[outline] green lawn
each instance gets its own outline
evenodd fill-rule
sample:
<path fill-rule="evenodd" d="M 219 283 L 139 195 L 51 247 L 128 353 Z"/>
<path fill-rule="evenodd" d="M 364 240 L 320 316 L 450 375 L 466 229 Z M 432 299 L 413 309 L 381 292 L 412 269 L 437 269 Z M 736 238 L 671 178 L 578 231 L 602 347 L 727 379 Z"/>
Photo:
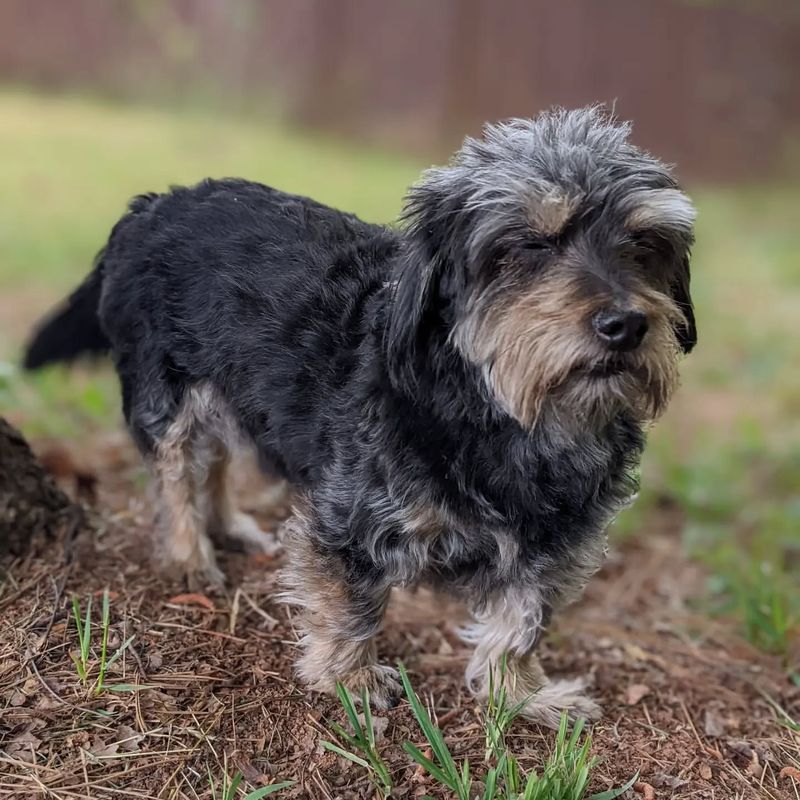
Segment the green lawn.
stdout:
<path fill-rule="evenodd" d="M 685 547 L 712 567 L 709 595 L 715 607 L 740 614 L 749 636 L 763 647 L 786 653 L 797 630 L 800 592 L 792 576 L 800 560 L 800 227 L 797 223 L 800 194 L 797 186 L 716 189 L 690 186 L 699 209 L 693 283 L 700 334 L 700 345 L 685 364 L 683 389 L 664 420 L 655 429 L 643 469 L 644 489 L 639 504 L 619 521 L 620 533 L 644 536 L 664 501 L 676 501 L 687 516 Z M 0 404 L 28 433 L 78 437 L 93 427 L 119 425 L 115 382 L 108 370 L 51 370 L 30 379 L 14 369 L 20 343 L 33 319 L 81 279 L 131 194 L 214 176 L 240 175 L 315 197 L 379 222 L 396 218 L 404 191 L 423 165 L 397 156 L 220 115 L 140 109 L 67 98 L 46 98 L 11 91 L 0 93 L 0 356 Z"/>

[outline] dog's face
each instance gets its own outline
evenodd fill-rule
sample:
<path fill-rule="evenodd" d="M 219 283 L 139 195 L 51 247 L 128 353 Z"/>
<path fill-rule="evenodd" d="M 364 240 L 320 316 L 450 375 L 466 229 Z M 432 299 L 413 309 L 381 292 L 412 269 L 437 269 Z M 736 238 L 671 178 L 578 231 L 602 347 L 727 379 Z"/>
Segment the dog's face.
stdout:
<path fill-rule="evenodd" d="M 694 346 L 696 334 L 689 290 L 689 249 L 693 240 L 694 209 L 664 165 L 627 142 L 628 130 L 592 108 L 573 112 L 555 111 L 531 120 L 517 120 L 487 128 L 483 140 L 468 139 L 448 167 L 430 170 L 410 193 L 406 213 L 410 233 L 405 265 L 399 277 L 390 333 L 392 343 L 409 358 L 418 357 L 432 329 L 446 330 L 450 345 L 481 370 L 496 402 L 526 427 L 532 427 L 545 408 L 601 423 L 626 408 L 644 421 L 662 412 L 676 385 L 678 357 Z"/>

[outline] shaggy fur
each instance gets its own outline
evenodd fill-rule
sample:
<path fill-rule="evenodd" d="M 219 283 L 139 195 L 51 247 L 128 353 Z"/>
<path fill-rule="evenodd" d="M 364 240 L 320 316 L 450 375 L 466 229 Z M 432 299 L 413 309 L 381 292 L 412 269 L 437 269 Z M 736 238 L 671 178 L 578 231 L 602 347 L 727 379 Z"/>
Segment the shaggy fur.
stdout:
<path fill-rule="evenodd" d="M 482 139 L 468 139 L 448 166 L 427 171 L 408 196 L 401 230 L 372 225 L 318 203 L 243 180 L 216 180 L 134 199 L 86 282 L 39 332 L 28 353 L 29 366 L 108 346 L 116 362 L 129 429 L 159 479 L 164 503 L 165 552 L 171 564 L 207 578 L 219 579 L 209 535 L 216 529 L 266 549 L 274 544 L 232 509 L 223 485 L 227 452 L 240 437 L 255 445 L 262 464 L 303 491 L 301 509 L 286 529 L 288 597 L 304 608 L 301 675 L 310 686 L 330 692 L 338 679 L 354 689 L 367 685 L 377 706 L 392 704 L 399 690 L 394 671 L 377 663 L 374 642 L 392 587 L 427 583 L 467 599 L 477 620 L 465 635 L 477 648 L 468 669 L 469 685 L 483 695 L 490 666 L 508 652 L 516 700 L 536 692 L 526 709 L 530 717 L 552 725 L 565 707 L 573 716 L 597 711 L 576 682 L 548 683 L 533 652 L 554 611 L 575 598 L 603 559 L 605 526 L 633 494 L 646 425 L 663 410 L 676 384 L 678 359 L 697 340 L 689 290 L 689 250 L 693 236 L 694 209 L 664 165 L 627 142 L 629 129 L 592 108 L 487 126 Z M 71 352 L 62 338 L 64 331 L 84 331 Z"/>

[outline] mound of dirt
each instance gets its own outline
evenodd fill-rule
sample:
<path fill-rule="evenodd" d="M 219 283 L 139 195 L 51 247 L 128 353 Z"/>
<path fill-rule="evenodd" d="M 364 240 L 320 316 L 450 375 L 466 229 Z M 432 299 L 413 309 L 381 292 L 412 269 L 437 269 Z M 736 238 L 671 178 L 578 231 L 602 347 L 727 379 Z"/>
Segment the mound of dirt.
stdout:
<path fill-rule="evenodd" d="M 58 487 L 33 454 L 24 437 L 4 419 L 0 416 L 0 557 L 10 554 L 18 556 L 24 554 L 42 537 L 51 535 L 68 523 L 74 528 L 83 522 L 82 511 Z"/>

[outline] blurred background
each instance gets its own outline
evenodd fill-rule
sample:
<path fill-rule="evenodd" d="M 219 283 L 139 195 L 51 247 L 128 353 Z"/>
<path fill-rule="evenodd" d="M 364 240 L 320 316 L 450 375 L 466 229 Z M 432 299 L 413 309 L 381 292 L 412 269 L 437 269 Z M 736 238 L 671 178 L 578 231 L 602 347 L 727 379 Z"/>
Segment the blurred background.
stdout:
<path fill-rule="evenodd" d="M 693 601 L 706 612 L 733 617 L 751 643 L 780 657 L 797 684 L 800 552 L 800 7 L 796 0 L 500 0 L 406 0 L 401 4 L 361 0 L 69 0 L 1 0 L 0 5 L 0 412 L 22 428 L 40 451 L 53 441 L 66 442 L 90 461 L 93 441 L 121 427 L 116 379 L 103 364 L 26 376 L 17 369 L 21 346 L 35 320 L 82 279 L 130 195 L 214 176 L 238 175 L 318 198 L 376 222 L 396 219 L 405 190 L 424 166 L 443 161 L 467 133 L 477 133 L 485 120 L 531 115 L 553 104 L 576 106 L 600 100 L 634 123 L 634 141 L 676 166 L 700 210 L 692 278 L 701 341 L 684 366 L 683 387 L 666 417 L 654 429 L 643 470 L 643 491 L 638 504 L 616 523 L 618 541 L 643 541 L 658 532 L 703 568 L 704 588 Z"/>

